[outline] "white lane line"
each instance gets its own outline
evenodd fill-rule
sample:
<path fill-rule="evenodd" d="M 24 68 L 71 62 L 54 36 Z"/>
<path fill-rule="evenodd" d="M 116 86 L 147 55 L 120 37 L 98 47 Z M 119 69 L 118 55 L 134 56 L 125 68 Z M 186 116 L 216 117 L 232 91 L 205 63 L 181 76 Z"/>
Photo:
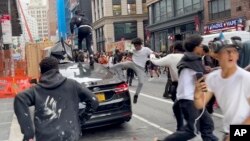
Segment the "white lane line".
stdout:
<path fill-rule="evenodd" d="M 145 97 L 159 101 L 170 104 L 173 104 L 173 102 L 168 100 L 163 99 L 156 97 L 148 95 L 149 94 L 140 93 L 140 95 Z M 224 116 L 220 114 L 216 113 L 213 113 L 212 115 L 219 118 L 224 118 Z M 130 92 L 135 93 L 135 91 L 131 90 L 129 90 Z"/>
<path fill-rule="evenodd" d="M 0 125 L 12 124 L 11 123 L 13 122 L 2 122 L 4 123 L 0 123 Z"/>
<path fill-rule="evenodd" d="M 172 134 L 173 132 L 167 129 L 163 128 L 160 126 L 147 120 L 147 119 L 140 117 L 139 115 L 133 114 L 133 117 L 138 119 L 156 128 L 162 131 L 167 133 L 168 134 Z"/>
<path fill-rule="evenodd" d="M 0 113 L 14 113 L 14 111 L 13 110 L 10 110 L 6 111 L 0 111 Z"/>

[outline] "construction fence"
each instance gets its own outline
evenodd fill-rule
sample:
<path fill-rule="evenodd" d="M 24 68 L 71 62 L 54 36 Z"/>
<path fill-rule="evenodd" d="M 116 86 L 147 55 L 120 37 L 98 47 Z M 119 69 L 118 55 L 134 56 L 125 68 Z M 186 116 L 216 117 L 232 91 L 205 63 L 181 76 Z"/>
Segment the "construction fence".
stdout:
<path fill-rule="evenodd" d="M 18 93 L 30 87 L 32 85 L 29 83 L 31 79 L 38 79 L 40 76 L 39 67 L 39 63 L 42 59 L 47 53 L 47 48 L 53 47 L 54 43 L 50 42 L 44 42 L 42 43 L 31 43 L 26 45 L 25 50 L 25 59 L 21 60 L 13 60 L 11 54 L 11 50 L 0 50 L 0 98 L 6 98 L 13 97 Z"/>

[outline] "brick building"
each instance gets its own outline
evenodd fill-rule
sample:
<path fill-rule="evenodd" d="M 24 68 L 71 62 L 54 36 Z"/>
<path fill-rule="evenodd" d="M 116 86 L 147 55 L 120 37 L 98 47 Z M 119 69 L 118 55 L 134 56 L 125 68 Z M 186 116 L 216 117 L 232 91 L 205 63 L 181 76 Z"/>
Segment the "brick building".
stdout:
<path fill-rule="evenodd" d="M 217 33 L 223 31 L 223 32 L 228 31 L 234 31 L 241 30 L 250 31 L 250 1 L 248 0 L 204 0 L 204 34 Z"/>

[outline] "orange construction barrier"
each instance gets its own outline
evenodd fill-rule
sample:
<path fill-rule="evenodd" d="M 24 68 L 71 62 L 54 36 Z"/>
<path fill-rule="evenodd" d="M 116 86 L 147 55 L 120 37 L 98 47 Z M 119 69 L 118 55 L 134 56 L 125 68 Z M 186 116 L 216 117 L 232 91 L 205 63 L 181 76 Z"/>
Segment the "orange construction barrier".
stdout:
<path fill-rule="evenodd" d="M 28 77 L 21 76 L 17 76 L 15 77 L 10 77 L 0 78 L 0 98 L 6 98 L 15 97 L 15 95 L 24 90 L 32 86 L 31 85 L 29 82 L 30 78 Z"/>
<path fill-rule="evenodd" d="M 4 82 L 0 82 L 0 98 L 8 98 L 16 96 L 15 95 L 12 88 L 11 89 L 11 84 L 9 82 L 5 81 L 6 82 L 2 81 Z"/>

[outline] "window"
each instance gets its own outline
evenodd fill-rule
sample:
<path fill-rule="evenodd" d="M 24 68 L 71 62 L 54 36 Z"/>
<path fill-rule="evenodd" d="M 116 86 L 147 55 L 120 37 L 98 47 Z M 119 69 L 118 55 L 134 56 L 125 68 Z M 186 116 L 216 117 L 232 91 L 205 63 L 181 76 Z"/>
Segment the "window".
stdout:
<path fill-rule="evenodd" d="M 173 7 L 172 0 L 167 0 L 167 18 L 169 18 L 173 17 Z"/>
<path fill-rule="evenodd" d="M 160 21 L 160 3 L 158 2 L 159 3 L 155 3 L 154 6 L 154 23 L 156 23 Z"/>
<path fill-rule="evenodd" d="M 113 5 L 113 14 L 114 16 L 121 15 L 121 1 L 119 0 L 114 0 L 112 1 Z"/>
<path fill-rule="evenodd" d="M 184 15 L 184 14 L 199 10 L 201 9 L 201 0 L 176 0 L 176 15 L 179 16 Z"/>
<path fill-rule="evenodd" d="M 105 40 L 103 39 L 105 39 L 103 31 L 103 26 L 95 30 L 96 34 L 96 38 L 97 50 L 100 52 L 105 52 Z"/>
<path fill-rule="evenodd" d="M 104 3 L 103 0 L 101 0 L 101 14 L 103 18 L 104 14 L 104 6 L 103 8 Z"/>
<path fill-rule="evenodd" d="M 142 6 L 143 12 L 144 14 L 148 13 L 148 11 L 147 7 L 146 0 L 142 0 Z"/>
<path fill-rule="evenodd" d="M 212 0 L 214 1 L 209 1 L 208 6 L 209 4 L 209 19 L 212 20 L 228 17 L 232 16 L 231 15 L 230 5 L 230 1 L 226 0 Z"/>
<path fill-rule="evenodd" d="M 184 13 L 188 13 L 192 12 L 192 0 L 184 0 Z"/>
<path fill-rule="evenodd" d="M 201 1 L 199 0 L 193 0 L 193 10 L 200 10 L 201 8 Z"/>
<path fill-rule="evenodd" d="M 134 0 L 127 0 L 127 3 L 128 15 L 135 14 L 136 14 L 136 1 Z"/>
<path fill-rule="evenodd" d="M 160 15 L 161 21 L 165 20 L 167 15 L 166 11 L 167 13 L 166 4 L 166 0 L 162 0 L 161 2 L 160 0 Z"/>
<path fill-rule="evenodd" d="M 133 22 L 118 23 L 114 23 L 115 39 L 115 41 L 119 41 L 124 38 L 125 39 L 132 39 L 137 37 L 137 22 L 135 21 Z"/>
<path fill-rule="evenodd" d="M 179 15 L 183 15 L 184 13 L 183 4 L 183 0 L 176 0 L 176 13 L 179 17 Z"/>

